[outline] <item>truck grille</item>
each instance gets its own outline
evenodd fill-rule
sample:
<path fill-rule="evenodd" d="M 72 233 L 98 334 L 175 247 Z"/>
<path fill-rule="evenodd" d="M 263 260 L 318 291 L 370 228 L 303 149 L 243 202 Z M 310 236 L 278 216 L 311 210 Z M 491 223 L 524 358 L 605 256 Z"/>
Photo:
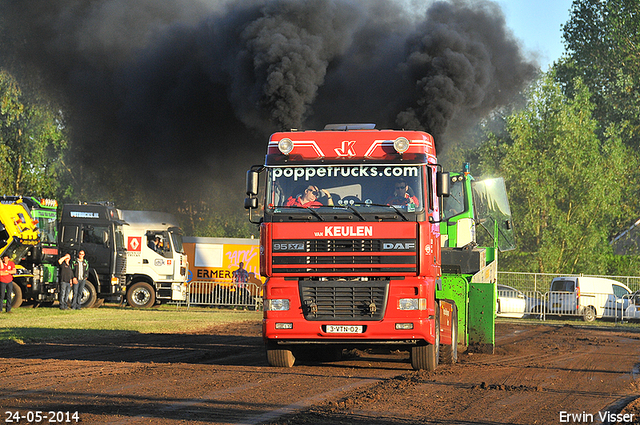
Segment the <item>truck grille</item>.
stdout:
<path fill-rule="evenodd" d="M 379 320 L 383 318 L 386 305 L 389 281 L 362 282 L 350 281 L 331 281 L 323 282 L 303 280 L 298 283 L 303 307 L 303 313 L 306 319 L 311 321 L 318 320 L 327 320 L 368 321 Z"/>
<path fill-rule="evenodd" d="M 115 276 L 118 277 L 119 283 L 122 287 L 126 286 L 126 258 L 123 256 L 118 255 L 116 257 L 115 272 Z"/>
<path fill-rule="evenodd" d="M 364 239 L 352 240 L 348 239 L 326 240 L 273 240 L 272 270 L 274 274 L 319 275 L 344 275 L 344 273 L 362 273 L 383 275 L 396 274 L 415 274 L 417 270 L 417 262 L 416 241 L 412 239 Z"/>

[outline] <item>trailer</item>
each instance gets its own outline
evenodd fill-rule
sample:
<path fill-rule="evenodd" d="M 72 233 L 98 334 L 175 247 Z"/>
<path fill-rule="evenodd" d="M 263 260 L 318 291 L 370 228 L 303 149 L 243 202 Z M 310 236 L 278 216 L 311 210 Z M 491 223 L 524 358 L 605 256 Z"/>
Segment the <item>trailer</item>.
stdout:
<path fill-rule="evenodd" d="M 185 237 L 183 243 L 186 255 L 193 260 L 189 263 L 189 279 L 191 304 L 207 304 L 219 306 L 261 306 L 263 279 L 260 273 L 259 240 L 246 238 Z M 234 277 L 234 272 L 242 266 L 247 273 L 247 282 L 238 282 Z"/>

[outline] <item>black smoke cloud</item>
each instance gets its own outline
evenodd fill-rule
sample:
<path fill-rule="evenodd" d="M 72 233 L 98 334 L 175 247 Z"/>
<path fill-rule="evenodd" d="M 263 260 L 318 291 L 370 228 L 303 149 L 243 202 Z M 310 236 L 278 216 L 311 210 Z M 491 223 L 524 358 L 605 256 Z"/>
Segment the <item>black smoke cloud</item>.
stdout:
<path fill-rule="evenodd" d="M 146 188 L 184 196 L 187 182 L 206 179 L 221 180 L 241 176 L 252 163 L 261 162 L 269 133 L 292 128 L 319 129 L 327 123 L 374 122 L 381 128 L 423 129 L 432 133 L 440 146 L 453 125 L 465 127 L 511 99 L 536 72 L 537 66 L 527 58 L 507 27 L 498 5 L 487 1 L 463 1 L 435 2 L 423 11 L 408 10 L 403 2 L 380 0 L 259 0 L 238 2 L 177 0 L 169 2 L 150 0 L 31 0 L 27 8 L 21 0 L 1 0 L 3 39 L 1 65 L 28 76 L 37 75 L 45 88 L 65 102 L 77 161 L 109 172 L 108 164 L 117 163 Z"/>

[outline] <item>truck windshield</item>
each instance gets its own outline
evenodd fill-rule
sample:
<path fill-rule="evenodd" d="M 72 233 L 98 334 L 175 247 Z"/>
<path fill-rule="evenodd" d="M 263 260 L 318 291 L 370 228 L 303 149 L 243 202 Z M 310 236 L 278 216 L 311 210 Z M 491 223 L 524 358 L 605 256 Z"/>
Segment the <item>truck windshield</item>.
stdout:
<path fill-rule="evenodd" d="M 466 211 L 466 205 L 464 185 L 465 186 L 464 177 L 456 175 L 451 179 L 450 186 L 450 195 L 443 198 L 443 209 L 444 219 L 447 220 Z"/>
<path fill-rule="evenodd" d="M 474 205 L 476 210 L 476 219 L 490 234 L 494 234 L 495 229 L 499 232 L 498 245 L 499 251 L 506 251 L 515 249 L 515 236 L 511 224 L 511 213 L 506 191 L 505 183 L 503 178 L 494 178 L 472 183 Z"/>
<path fill-rule="evenodd" d="M 55 217 L 51 218 L 47 217 L 38 217 L 38 227 L 40 231 L 41 237 L 41 241 L 45 243 L 55 243 L 57 240 L 57 226 Z"/>
<path fill-rule="evenodd" d="M 266 200 L 266 208 L 285 207 L 305 207 L 318 208 L 328 206 L 364 206 L 370 205 L 391 206 L 410 212 L 423 210 L 425 203 L 422 187 L 423 178 L 422 167 L 418 165 L 325 165 L 319 166 L 269 167 Z"/>
<path fill-rule="evenodd" d="M 17 240 L 13 238 L 12 239 L 10 244 L 2 249 L 0 254 L 3 256 L 7 255 L 16 263 L 20 262 L 26 255 L 29 247 L 22 244 Z"/>
<path fill-rule="evenodd" d="M 124 250 L 126 247 L 124 241 L 124 236 L 121 225 L 115 225 L 114 228 L 115 238 L 114 236 L 115 242 L 116 250 Z"/>
<path fill-rule="evenodd" d="M 40 238 L 43 243 L 48 244 L 57 243 L 57 215 L 55 210 L 49 209 L 38 209 L 34 208 L 31 212 L 32 217 L 38 220 L 37 225 L 40 232 Z"/>
<path fill-rule="evenodd" d="M 169 233 L 171 237 L 172 244 L 174 247 L 175 251 L 179 253 L 184 254 L 184 252 L 182 242 L 182 234 L 171 231 Z"/>

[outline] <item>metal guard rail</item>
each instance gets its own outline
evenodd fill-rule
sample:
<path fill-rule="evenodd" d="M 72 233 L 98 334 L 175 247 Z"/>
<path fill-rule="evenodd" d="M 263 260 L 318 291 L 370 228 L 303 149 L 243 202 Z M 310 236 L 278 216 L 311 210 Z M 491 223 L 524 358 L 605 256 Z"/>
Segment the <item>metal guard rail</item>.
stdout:
<path fill-rule="evenodd" d="M 243 283 L 219 281 L 191 281 L 187 285 L 186 303 L 187 307 L 195 305 L 248 308 L 258 310 L 262 309 L 263 298 L 262 297 L 262 287 L 254 283 Z"/>

